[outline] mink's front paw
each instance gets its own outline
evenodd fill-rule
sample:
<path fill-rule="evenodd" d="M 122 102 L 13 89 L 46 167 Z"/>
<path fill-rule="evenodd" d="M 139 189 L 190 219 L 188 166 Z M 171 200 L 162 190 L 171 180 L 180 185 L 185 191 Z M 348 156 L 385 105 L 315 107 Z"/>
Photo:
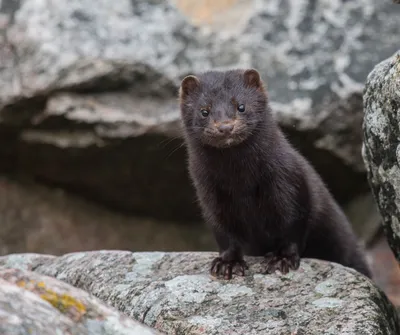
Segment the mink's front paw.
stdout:
<path fill-rule="evenodd" d="M 300 258 L 298 253 L 278 253 L 271 252 L 267 254 L 266 253 L 264 262 L 265 266 L 265 273 L 271 274 L 278 270 L 283 274 L 287 274 L 291 270 L 298 270 L 300 263 Z"/>
<path fill-rule="evenodd" d="M 248 265 L 246 263 L 243 259 L 227 261 L 222 259 L 221 257 L 217 257 L 212 261 L 210 273 L 214 276 L 216 277 L 223 276 L 225 280 L 226 279 L 231 279 L 232 277 L 232 271 L 235 270 L 234 272 L 239 275 L 244 276 L 245 274 L 245 270 L 248 269 Z"/>

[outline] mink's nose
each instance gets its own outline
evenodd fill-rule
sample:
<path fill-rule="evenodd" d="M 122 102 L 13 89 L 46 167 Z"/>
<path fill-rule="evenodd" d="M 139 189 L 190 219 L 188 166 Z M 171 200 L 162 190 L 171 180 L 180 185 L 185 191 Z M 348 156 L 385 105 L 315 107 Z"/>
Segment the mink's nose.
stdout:
<path fill-rule="evenodd" d="M 220 133 L 227 134 L 231 133 L 234 127 L 233 123 L 222 123 L 218 125 L 217 129 L 218 129 Z"/>

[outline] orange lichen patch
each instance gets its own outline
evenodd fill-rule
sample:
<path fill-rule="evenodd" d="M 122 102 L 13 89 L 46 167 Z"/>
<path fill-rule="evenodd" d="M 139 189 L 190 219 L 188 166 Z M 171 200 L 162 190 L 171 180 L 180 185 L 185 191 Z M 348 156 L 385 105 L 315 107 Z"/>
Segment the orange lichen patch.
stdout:
<path fill-rule="evenodd" d="M 18 281 L 17 280 L 16 285 L 22 288 L 29 289 L 27 290 L 32 290 L 35 286 L 36 282 L 35 282 L 32 280 L 27 281 L 27 280 L 22 279 Z"/>
<path fill-rule="evenodd" d="M 40 294 L 40 296 L 43 300 L 47 301 L 61 312 L 63 313 L 70 314 L 78 319 L 86 313 L 86 308 L 84 304 L 78 300 L 71 296 L 67 294 L 62 294 L 60 295 L 46 288 L 44 293 Z"/>
<path fill-rule="evenodd" d="M 70 295 L 64 293 L 60 294 L 50 289 L 46 288 L 46 284 L 42 281 L 38 282 L 32 281 L 19 280 L 16 285 L 38 294 L 40 298 L 48 302 L 62 313 L 67 315 L 77 321 L 87 312 L 87 308 L 82 302 L 75 298 Z"/>
<path fill-rule="evenodd" d="M 23 288 L 26 286 L 26 282 L 24 280 L 20 280 L 16 282 L 16 285 Z"/>
<path fill-rule="evenodd" d="M 219 1 L 211 0 L 175 0 L 177 7 L 187 16 L 191 18 L 195 24 L 212 24 L 216 16 L 221 15 L 224 11 L 228 10 L 237 4 L 239 0 L 217 0 Z"/>

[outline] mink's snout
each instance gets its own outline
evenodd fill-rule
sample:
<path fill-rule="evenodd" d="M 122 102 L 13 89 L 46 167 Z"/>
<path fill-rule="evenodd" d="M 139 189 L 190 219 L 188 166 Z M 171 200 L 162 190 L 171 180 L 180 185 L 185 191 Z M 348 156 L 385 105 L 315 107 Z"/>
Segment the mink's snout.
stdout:
<path fill-rule="evenodd" d="M 233 146 L 243 142 L 246 138 L 245 130 L 237 120 L 227 120 L 223 121 L 215 122 L 213 124 L 209 124 L 208 126 L 204 128 L 203 137 L 203 142 L 214 147 L 219 148 L 225 148 Z"/>
<path fill-rule="evenodd" d="M 216 127 L 220 134 L 227 135 L 231 134 L 234 128 L 234 123 L 232 122 L 224 122 L 216 125 Z"/>

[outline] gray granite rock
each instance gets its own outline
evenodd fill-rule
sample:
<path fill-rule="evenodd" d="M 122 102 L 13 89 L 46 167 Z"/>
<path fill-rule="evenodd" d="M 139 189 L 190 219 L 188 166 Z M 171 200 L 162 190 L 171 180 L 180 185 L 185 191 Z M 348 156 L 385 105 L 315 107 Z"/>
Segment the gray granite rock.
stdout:
<path fill-rule="evenodd" d="M 92 334 L 105 335 L 109 334 L 118 335 L 161 335 L 161 333 L 131 319 L 125 315 L 106 305 L 96 298 L 80 289 L 75 288 L 61 281 L 42 275 L 28 271 L 17 269 L 0 269 L 0 334 L 9 335 L 53 335 L 57 334 L 80 335 L 88 335 Z"/>
<path fill-rule="evenodd" d="M 377 65 L 368 77 L 364 94 L 364 105 L 365 111 L 363 127 L 364 133 L 363 155 L 368 172 L 369 181 L 383 220 L 385 230 L 389 243 L 397 258 L 400 262 L 400 171 L 399 167 L 400 153 L 399 149 L 400 123 L 399 113 L 400 109 L 400 51 Z"/>
<path fill-rule="evenodd" d="M 245 277 L 235 277 L 230 281 L 214 279 L 208 272 L 210 263 L 215 253 L 164 253 L 160 252 L 134 253 L 119 251 L 98 251 L 94 252 L 68 254 L 57 258 L 38 255 L 11 255 L 0 258 L 0 268 L 17 268 L 50 276 L 87 291 L 131 317 L 168 334 L 250 334 L 328 334 L 332 335 L 385 334 L 390 335 L 399 333 L 398 317 L 392 305 L 385 296 L 371 281 L 355 271 L 337 264 L 313 260 L 303 260 L 298 271 L 287 274 L 261 275 L 257 258 L 247 258 L 250 268 Z"/>
<path fill-rule="evenodd" d="M 384 1 L 336 1 L 259 0 L 251 2 L 237 29 L 230 34 L 195 27 L 170 1 L 121 0 L 112 4 L 107 0 L 76 0 L 49 4 L 43 0 L 2 1 L 0 5 L 0 129 L 1 138 L 0 155 L 9 170 L 20 169 L 45 181 L 64 186 L 120 209 L 161 217 L 188 220 L 199 216 L 184 164 L 185 156 L 181 141 L 176 97 L 178 84 L 184 75 L 213 68 L 252 67 L 259 69 L 268 84 L 271 102 L 279 122 L 293 142 L 314 164 L 338 199 L 343 203 L 367 188 L 361 155 L 362 89 L 364 80 L 372 65 L 394 52 L 394 42 L 400 33 L 400 27 L 397 23 L 400 7 Z M 145 180 L 152 180 L 151 187 Z"/>

